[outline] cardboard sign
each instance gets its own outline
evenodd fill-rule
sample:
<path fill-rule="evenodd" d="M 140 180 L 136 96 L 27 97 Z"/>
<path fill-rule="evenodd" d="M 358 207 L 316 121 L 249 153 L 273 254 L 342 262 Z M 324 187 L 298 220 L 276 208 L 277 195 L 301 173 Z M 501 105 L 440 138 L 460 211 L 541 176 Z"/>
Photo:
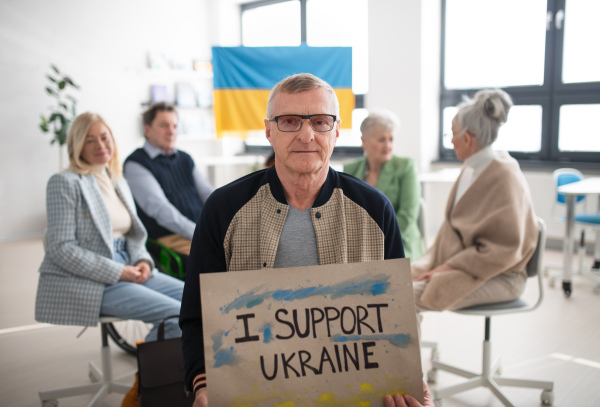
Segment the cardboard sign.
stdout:
<path fill-rule="evenodd" d="M 423 403 L 423 387 L 419 344 L 409 259 L 397 259 L 374 262 L 205 274 L 200 277 L 208 399 L 211 406 L 253 407 L 264 406 L 292 407 L 307 406 L 350 406 L 371 407 L 384 406 L 384 394 L 409 393 Z"/>

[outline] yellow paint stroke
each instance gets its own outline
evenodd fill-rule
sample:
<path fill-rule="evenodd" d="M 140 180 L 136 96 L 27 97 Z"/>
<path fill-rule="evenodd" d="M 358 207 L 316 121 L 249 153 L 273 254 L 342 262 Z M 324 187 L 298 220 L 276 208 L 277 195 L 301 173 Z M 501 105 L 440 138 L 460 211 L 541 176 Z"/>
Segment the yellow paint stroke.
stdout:
<path fill-rule="evenodd" d="M 372 392 L 373 390 L 373 388 L 371 384 L 369 383 L 364 383 L 360 385 L 360 390 L 364 392 Z"/>
<path fill-rule="evenodd" d="M 271 390 L 265 393 L 260 392 L 257 386 L 253 385 L 253 390 L 246 393 L 236 395 L 227 406 L 232 407 L 254 407 L 258 406 L 293 407 L 369 407 L 382 404 L 384 395 L 392 395 L 398 393 L 402 395 L 411 394 L 411 387 L 406 377 L 390 374 L 386 374 L 377 380 L 373 379 L 370 383 L 347 383 L 348 393 L 337 394 L 333 392 L 314 394 L 309 386 L 301 389 L 287 390 L 282 390 L 273 384 Z"/>

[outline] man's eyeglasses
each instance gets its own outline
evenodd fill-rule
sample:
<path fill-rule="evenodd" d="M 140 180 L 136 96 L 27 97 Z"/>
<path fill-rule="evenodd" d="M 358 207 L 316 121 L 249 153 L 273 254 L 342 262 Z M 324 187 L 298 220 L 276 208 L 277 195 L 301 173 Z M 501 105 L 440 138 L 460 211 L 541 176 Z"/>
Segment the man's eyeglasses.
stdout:
<path fill-rule="evenodd" d="M 335 115 L 323 114 L 317 114 L 313 115 L 282 115 L 271 118 L 270 121 L 275 121 L 279 130 L 283 132 L 295 132 L 301 129 L 304 119 L 308 119 L 312 129 L 317 132 L 326 132 L 332 130 L 337 117 Z"/>

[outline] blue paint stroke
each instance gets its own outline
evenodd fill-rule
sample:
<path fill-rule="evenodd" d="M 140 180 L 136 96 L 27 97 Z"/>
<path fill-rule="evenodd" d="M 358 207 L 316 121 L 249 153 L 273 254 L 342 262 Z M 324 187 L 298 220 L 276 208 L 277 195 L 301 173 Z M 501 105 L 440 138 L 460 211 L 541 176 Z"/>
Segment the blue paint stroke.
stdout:
<path fill-rule="evenodd" d="M 213 351 L 216 351 L 222 346 L 223 342 L 223 336 L 228 334 L 223 331 L 224 330 L 221 330 L 217 331 L 211 335 L 211 339 L 213 340 Z"/>
<path fill-rule="evenodd" d="M 336 334 L 331 337 L 329 341 L 336 342 L 363 341 L 368 341 L 372 340 L 377 341 L 382 340 L 386 340 L 392 345 L 401 348 L 406 348 L 412 342 L 410 334 L 383 334 L 361 335 L 350 335 L 346 336 L 344 335 Z"/>
<path fill-rule="evenodd" d="M 248 309 L 260 304 L 267 299 L 272 299 L 278 301 L 288 301 L 301 300 L 316 296 L 325 296 L 329 295 L 333 300 L 347 296 L 368 294 L 374 296 L 385 294 L 390 286 L 389 279 L 392 276 L 381 274 L 376 276 L 366 275 L 351 279 L 329 286 L 318 286 L 306 287 L 295 290 L 264 290 L 264 285 L 258 286 L 243 294 L 223 308 L 223 312 L 226 314 L 233 310 Z"/>
<path fill-rule="evenodd" d="M 234 366 L 238 364 L 240 360 L 233 347 L 228 348 L 230 349 L 222 349 L 215 353 L 214 357 L 215 363 L 213 367 L 217 368 L 225 365 Z"/>
<path fill-rule="evenodd" d="M 274 339 L 271 329 L 272 325 L 271 323 L 265 323 L 263 326 L 258 329 L 259 332 L 263 332 L 263 338 L 264 336 L 263 342 L 265 343 L 269 343 L 273 341 Z"/>

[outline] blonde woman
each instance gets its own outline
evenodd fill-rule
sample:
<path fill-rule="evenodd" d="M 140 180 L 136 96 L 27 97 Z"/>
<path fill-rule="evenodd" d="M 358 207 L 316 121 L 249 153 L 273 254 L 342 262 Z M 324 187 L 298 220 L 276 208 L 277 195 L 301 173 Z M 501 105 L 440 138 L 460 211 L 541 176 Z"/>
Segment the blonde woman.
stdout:
<path fill-rule="evenodd" d="M 179 314 L 183 286 L 183 282 L 158 272 L 145 248 L 146 232 L 136 213 L 130 190 L 121 175 L 121 166 L 112 132 L 102 117 L 94 113 L 83 113 L 74 120 L 67 137 L 70 169 L 51 176 L 47 186 L 47 231 L 45 256 L 39 270 L 40 274 L 36 302 L 35 315 L 36 321 L 57 324 L 96 326 L 100 315 L 108 315 L 130 319 L 136 319 L 155 324 L 145 340 L 156 340 L 158 323 L 168 316 Z M 165 337 L 179 337 L 181 333 L 176 320 L 170 319 L 165 326 Z"/>

